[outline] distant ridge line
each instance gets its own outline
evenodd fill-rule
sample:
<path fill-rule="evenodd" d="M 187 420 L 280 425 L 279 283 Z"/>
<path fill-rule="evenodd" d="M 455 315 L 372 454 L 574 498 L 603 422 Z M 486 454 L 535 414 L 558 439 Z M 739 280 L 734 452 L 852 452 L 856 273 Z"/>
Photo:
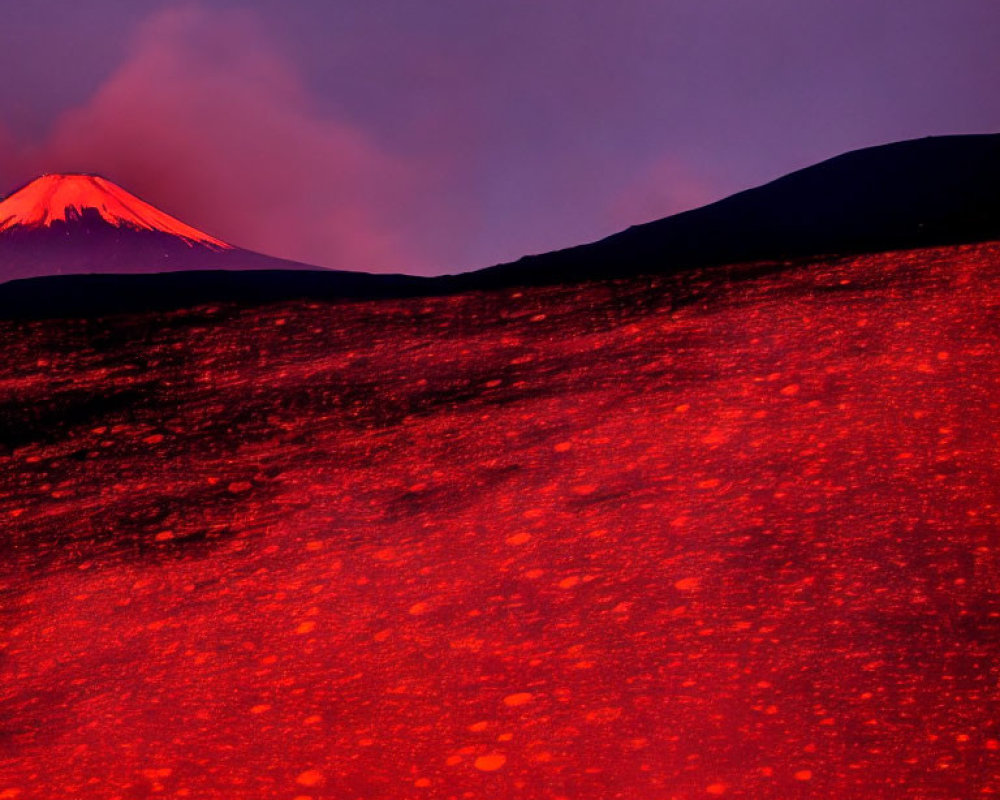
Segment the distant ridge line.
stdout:
<path fill-rule="evenodd" d="M 0 285 L 0 316 L 52 316 L 177 307 L 224 300 L 253 303 L 292 299 L 374 299 L 570 283 L 645 275 L 681 276 L 698 269 L 747 263 L 756 273 L 814 259 L 1000 240 L 1000 133 L 924 138 L 853 151 L 697 209 L 633 227 L 599 241 L 474 271 L 430 278 L 323 269 L 237 249 L 221 252 L 206 249 L 192 261 L 189 246 L 179 250 L 156 231 L 130 233 L 128 243 L 143 243 L 143 253 L 164 253 L 162 265 L 178 271 L 145 270 L 148 274 L 65 275 L 16 280 Z M 80 232 L 80 239 L 101 242 L 103 257 L 128 265 L 133 252 L 118 244 L 117 234 L 100 225 Z M 32 240 L 0 237 L 0 276 L 13 252 L 20 259 L 33 257 Z M 72 258 L 78 249 L 64 236 L 48 246 L 54 257 Z"/>

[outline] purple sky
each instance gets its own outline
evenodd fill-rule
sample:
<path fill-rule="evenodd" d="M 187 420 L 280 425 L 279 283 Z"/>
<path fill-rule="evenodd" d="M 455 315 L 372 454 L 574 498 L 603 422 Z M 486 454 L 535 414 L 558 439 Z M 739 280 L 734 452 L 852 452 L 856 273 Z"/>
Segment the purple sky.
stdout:
<path fill-rule="evenodd" d="M 690 208 L 856 147 L 933 134 L 1000 132 L 1000 3 L 996 0 L 423 0 L 264 0 L 173 2 L 31 0 L 7 15 L 0 30 L 0 195 L 46 170 L 101 173 L 192 224 L 241 246 L 328 266 L 428 273 L 464 270 L 599 238 L 623 227 Z"/>

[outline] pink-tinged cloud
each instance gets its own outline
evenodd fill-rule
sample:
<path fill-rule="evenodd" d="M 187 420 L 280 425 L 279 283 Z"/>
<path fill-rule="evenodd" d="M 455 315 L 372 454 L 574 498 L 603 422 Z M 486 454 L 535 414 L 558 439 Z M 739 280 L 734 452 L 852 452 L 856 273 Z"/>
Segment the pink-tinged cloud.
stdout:
<path fill-rule="evenodd" d="M 418 169 L 380 149 L 363 131 L 344 120 L 325 118 L 314 112 L 297 74 L 271 44 L 255 17 L 247 13 L 186 6 L 153 15 L 139 30 L 129 57 L 84 106 L 68 112 L 59 120 L 47 142 L 20 160 L 38 171 L 83 171 L 100 173 L 199 228 L 239 246 L 321 265 L 375 271 L 422 269 L 422 255 L 405 249 L 407 217 L 416 199 Z"/>
<path fill-rule="evenodd" d="M 613 227 L 620 228 L 661 218 L 698 207 L 719 199 L 726 193 L 713 185 L 709 179 L 674 156 L 664 156 L 646 167 L 614 197 L 607 209 L 607 217 Z"/>

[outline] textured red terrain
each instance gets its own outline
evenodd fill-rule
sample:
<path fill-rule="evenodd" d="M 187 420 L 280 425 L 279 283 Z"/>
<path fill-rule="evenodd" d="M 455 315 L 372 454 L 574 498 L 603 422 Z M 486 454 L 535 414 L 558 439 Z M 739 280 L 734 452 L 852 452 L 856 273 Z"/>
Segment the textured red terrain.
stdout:
<path fill-rule="evenodd" d="M 970 798 L 1000 794 L 1000 563 L 997 558 L 1000 289 L 1000 244 L 854 258 L 730 284 L 724 272 L 702 274 L 682 304 L 668 284 L 646 280 L 372 303 L 221 307 L 83 321 L 1 323 L 0 490 L 0 798 L 665 798 Z"/>

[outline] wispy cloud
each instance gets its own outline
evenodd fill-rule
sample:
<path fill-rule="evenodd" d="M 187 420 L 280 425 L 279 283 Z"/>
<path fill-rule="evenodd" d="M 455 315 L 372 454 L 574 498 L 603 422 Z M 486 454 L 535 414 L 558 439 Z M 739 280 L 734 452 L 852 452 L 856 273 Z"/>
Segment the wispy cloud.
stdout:
<path fill-rule="evenodd" d="M 155 13 L 139 29 L 128 57 L 83 106 L 65 113 L 40 147 L 7 147 L 7 159 L 26 180 L 39 171 L 95 171 L 210 233 L 250 249 L 331 266 L 372 270 L 421 269 L 425 255 L 407 250 L 403 230 L 416 193 L 418 167 L 379 148 L 366 132 L 349 121 L 317 114 L 294 69 L 271 44 L 258 19 L 251 13 L 190 5 Z"/>

